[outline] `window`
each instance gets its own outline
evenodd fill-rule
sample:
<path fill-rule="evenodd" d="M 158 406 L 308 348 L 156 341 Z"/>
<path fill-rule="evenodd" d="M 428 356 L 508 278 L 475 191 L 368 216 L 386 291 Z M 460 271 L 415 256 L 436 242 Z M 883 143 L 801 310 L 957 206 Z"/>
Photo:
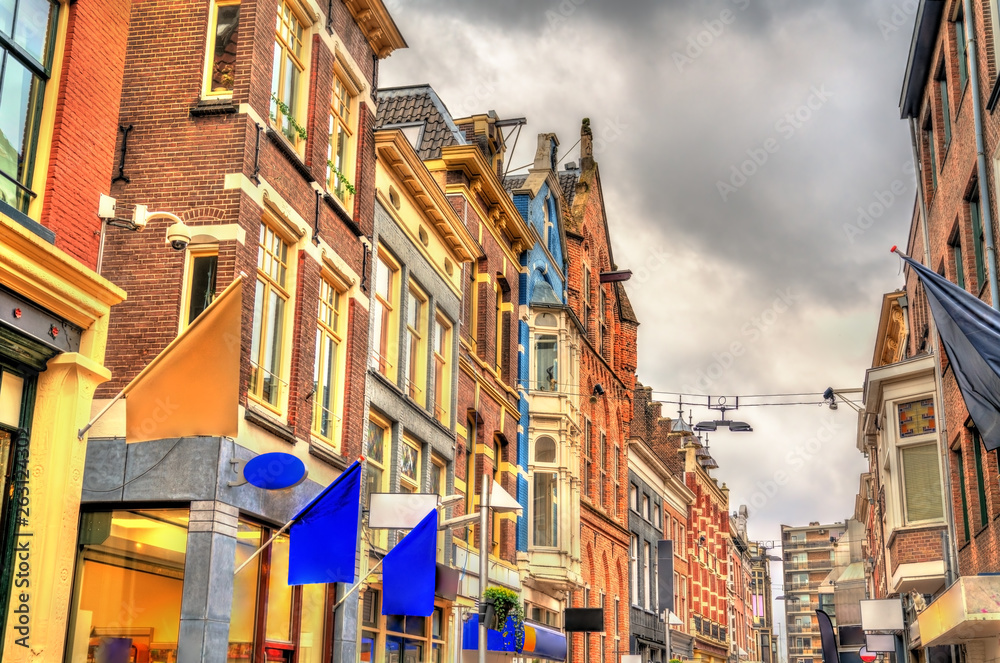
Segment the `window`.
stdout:
<path fill-rule="evenodd" d="M 651 550 L 650 542 L 646 541 L 643 544 L 643 588 L 644 596 L 643 601 L 644 607 L 648 610 L 652 609 L 651 592 L 652 571 Z"/>
<path fill-rule="evenodd" d="M 657 527 L 661 527 L 661 509 L 659 504 L 654 504 L 653 511 L 653 524 Z"/>
<path fill-rule="evenodd" d="M 650 500 L 648 495 L 644 494 L 642 496 L 642 509 L 641 513 L 645 519 L 649 520 L 650 516 Z"/>
<path fill-rule="evenodd" d="M 606 508 L 607 486 L 607 471 L 608 463 L 606 434 L 601 430 L 599 440 L 599 453 L 598 457 L 599 467 L 599 481 L 600 479 L 599 493 L 600 505 Z"/>
<path fill-rule="evenodd" d="M 287 584 L 289 560 L 289 537 L 282 533 L 234 578 L 232 613 L 229 634 L 229 652 L 240 652 L 233 658 L 238 661 L 265 660 L 272 661 L 290 662 L 294 660 L 321 663 L 323 654 L 325 613 L 331 608 L 324 584 L 293 586 Z M 242 520 L 238 524 L 235 566 L 239 566 L 265 541 L 275 532 Z"/>
<path fill-rule="evenodd" d="M 370 587 L 364 590 L 361 601 L 361 637 L 360 660 L 375 663 L 391 663 L 407 661 L 427 661 L 433 663 L 444 663 L 447 650 L 447 621 L 444 607 L 436 606 L 430 617 L 381 615 L 381 589 Z"/>
<path fill-rule="evenodd" d="M 972 442 L 974 449 L 974 457 L 976 466 L 977 486 L 980 519 L 979 524 L 980 529 L 988 524 L 988 513 L 986 489 L 983 466 L 981 439 L 977 429 L 971 421 L 967 424 L 972 434 Z"/>
<path fill-rule="evenodd" d="M 582 477 L 582 495 L 589 498 L 590 482 L 592 467 L 591 440 L 591 424 L 589 419 L 584 419 L 584 438 L 583 442 L 584 450 L 584 465 Z"/>
<path fill-rule="evenodd" d="M 478 279 L 478 262 L 474 261 L 462 268 L 468 270 L 463 299 L 463 319 L 464 335 L 471 343 L 474 349 L 477 342 L 478 295 L 479 286 Z"/>
<path fill-rule="evenodd" d="M 380 249 L 375 261 L 375 297 L 373 303 L 372 315 L 374 322 L 374 330 L 372 338 L 372 365 L 383 375 L 391 380 L 395 379 L 395 366 L 392 361 L 396 353 L 398 328 L 398 284 L 399 266 L 387 253 Z"/>
<path fill-rule="evenodd" d="M 501 378 L 506 379 L 508 368 L 508 351 L 505 332 L 506 320 L 504 311 L 509 291 L 504 280 L 498 277 L 494 285 L 495 295 L 495 322 L 496 326 L 495 333 L 495 363 L 496 369 Z"/>
<path fill-rule="evenodd" d="M 78 626 L 71 631 L 69 649 L 75 660 L 93 660 L 97 651 L 108 640 L 128 634 L 134 644 L 149 649 L 155 640 L 163 660 L 176 660 L 184 579 L 189 513 L 186 509 L 122 510 L 83 513 L 79 536 L 76 589 L 73 596 L 71 622 Z"/>
<path fill-rule="evenodd" d="M 445 462 L 436 456 L 432 456 L 431 473 L 431 483 L 430 488 L 431 492 L 440 496 L 445 497 L 447 488 L 446 481 L 446 466 Z"/>
<path fill-rule="evenodd" d="M 36 152 L 45 97 L 45 88 L 51 74 L 57 24 L 58 3 L 33 0 L 6 0 L 0 9 L 0 145 L 0 200 L 27 214 L 30 204 L 37 195 L 32 189 Z"/>
<path fill-rule="evenodd" d="M 612 475 L 613 489 L 611 497 L 613 515 L 618 515 L 618 497 L 620 493 L 620 484 L 619 480 L 620 472 L 620 461 L 621 451 L 620 446 L 616 444 L 613 449 L 612 470 Z"/>
<path fill-rule="evenodd" d="M 637 513 L 639 512 L 638 501 L 638 487 L 634 484 L 630 484 L 630 508 Z"/>
<path fill-rule="evenodd" d="M 342 414 L 342 403 L 340 385 L 344 383 L 343 371 L 344 355 L 342 348 L 343 335 L 342 326 L 344 317 L 342 307 L 345 294 L 325 276 L 320 281 L 320 293 L 318 307 L 318 323 L 315 354 L 312 433 L 337 446 L 338 435 Z"/>
<path fill-rule="evenodd" d="M 638 537 L 634 534 L 630 534 L 630 585 L 631 589 L 630 593 L 633 605 L 639 605 L 638 567 L 638 557 L 639 553 L 638 544 Z"/>
<path fill-rule="evenodd" d="M 278 0 L 278 4 L 271 90 L 271 117 L 279 129 L 299 150 L 305 139 L 303 126 L 305 105 L 299 102 L 307 80 L 304 74 L 305 68 L 305 59 L 303 51 L 303 21 L 297 9 L 293 7 L 292 0 Z"/>
<path fill-rule="evenodd" d="M 334 71 L 334 80 L 333 97 L 329 119 L 329 128 L 327 186 L 342 203 L 347 204 L 350 198 L 350 189 L 354 175 L 354 120 L 355 96 L 339 71 Z"/>
<path fill-rule="evenodd" d="M 391 439 L 389 425 L 378 418 L 373 417 L 368 421 L 366 450 L 365 457 L 367 462 L 364 489 L 364 504 L 368 506 L 371 493 L 389 492 L 388 485 L 389 475 L 386 471 L 386 451 L 391 443 Z M 385 550 L 387 546 L 386 530 L 374 530 L 371 544 Z"/>
<path fill-rule="evenodd" d="M 979 203 L 979 188 L 976 184 L 968 200 L 968 204 L 971 222 L 974 256 L 977 279 L 976 288 L 981 291 L 986 283 L 986 263 L 984 250 L 985 244 L 981 211 Z"/>
<path fill-rule="evenodd" d="M 951 136 L 951 121 L 949 99 L 947 83 L 947 77 L 943 58 L 938 69 L 936 79 L 938 83 L 944 132 L 944 147 L 946 151 L 950 144 Z"/>
<path fill-rule="evenodd" d="M 937 179 L 938 167 L 936 159 L 936 140 L 933 128 L 932 115 L 928 110 L 923 125 L 923 135 L 924 147 L 927 153 L 928 169 L 931 175 L 931 183 L 932 191 L 937 189 Z"/>
<path fill-rule="evenodd" d="M 189 255 L 186 283 L 186 293 L 184 311 L 182 318 L 182 328 L 187 326 L 211 304 L 216 294 L 216 280 L 218 261 L 218 252 L 216 248 L 204 250 L 192 250 Z"/>
<path fill-rule="evenodd" d="M 536 337 L 535 345 L 536 373 L 535 390 L 549 392 L 556 392 L 558 385 L 558 367 L 557 363 L 558 353 L 557 337 L 552 335 L 543 335 Z"/>
<path fill-rule="evenodd" d="M 584 264 L 582 272 L 582 289 L 583 311 L 583 323 L 585 328 L 585 332 L 589 332 L 589 326 L 591 311 L 591 295 L 590 270 L 588 266 Z"/>
<path fill-rule="evenodd" d="M 960 11 L 954 23 L 956 39 L 959 81 L 959 89 L 960 93 L 964 90 L 968 75 L 968 65 L 967 61 L 968 53 L 963 15 Z"/>
<path fill-rule="evenodd" d="M 282 386 L 287 384 L 286 368 L 284 363 L 286 314 L 290 301 L 288 255 L 289 246 L 276 231 L 266 224 L 262 224 L 260 232 L 251 356 L 252 368 L 249 392 L 252 397 L 275 411 L 279 411 L 283 394 Z"/>
<path fill-rule="evenodd" d="M 240 0 L 215 0 L 210 7 L 209 33 L 204 93 L 208 95 L 230 95 L 234 88 L 240 13 Z"/>
<path fill-rule="evenodd" d="M 550 437 L 544 436 L 536 439 L 535 444 L 535 462 L 542 463 L 556 463 L 556 442 Z"/>
<path fill-rule="evenodd" d="M 949 245 L 951 249 L 955 265 L 955 283 L 962 288 L 966 288 L 966 283 L 965 278 L 960 235 L 957 231 L 953 240 Z"/>
<path fill-rule="evenodd" d="M 446 427 L 451 425 L 450 413 L 451 397 L 451 361 L 452 325 L 439 313 L 435 316 L 434 333 L 434 385 L 435 390 L 434 407 L 435 418 Z"/>
<path fill-rule="evenodd" d="M 535 470 L 533 478 L 534 483 L 533 518 L 534 546 L 554 547 L 558 545 L 558 485 L 557 474 L 553 472 L 542 472 Z"/>
<path fill-rule="evenodd" d="M 499 438 L 494 438 L 493 447 L 493 480 L 498 484 L 502 485 L 502 469 L 504 454 L 504 448 Z M 490 516 L 492 520 L 492 554 L 498 557 L 500 553 L 501 525 L 501 519 L 498 513 L 492 512 Z"/>
<path fill-rule="evenodd" d="M 404 441 L 400 449 L 400 458 L 399 462 L 400 478 L 400 491 L 406 493 L 416 493 L 420 491 L 421 451 L 420 444 L 405 437 Z"/>
<path fill-rule="evenodd" d="M 415 285 L 411 284 L 408 290 L 407 301 L 406 330 L 407 357 L 406 388 L 409 397 L 421 406 L 425 404 L 427 352 L 426 340 L 428 323 L 427 298 Z"/>
<path fill-rule="evenodd" d="M 599 288 L 599 313 L 598 311 L 599 327 L 598 331 L 599 335 L 598 343 L 599 350 L 606 359 L 608 355 L 607 338 L 607 317 L 606 308 L 607 306 L 605 288 L 601 285 Z"/>
<path fill-rule="evenodd" d="M 927 398 L 898 404 L 897 408 L 900 440 L 900 461 L 902 477 L 903 507 L 907 523 L 939 519 L 943 517 L 942 489 L 937 453 L 936 430 L 933 399 Z"/>

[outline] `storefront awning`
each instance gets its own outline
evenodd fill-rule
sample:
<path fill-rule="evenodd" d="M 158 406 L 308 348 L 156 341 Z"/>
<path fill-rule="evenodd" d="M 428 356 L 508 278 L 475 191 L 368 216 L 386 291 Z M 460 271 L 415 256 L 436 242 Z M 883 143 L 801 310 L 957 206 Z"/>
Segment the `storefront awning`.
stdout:
<path fill-rule="evenodd" d="M 565 661 L 567 654 L 567 642 L 565 634 L 554 629 L 533 623 L 525 623 L 525 634 L 523 650 L 518 651 L 515 647 L 514 637 L 505 637 L 500 631 L 487 630 L 487 650 L 491 652 L 506 652 L 527 654 L 529 658 L 533 658 L 556 661 Z M 463 624 L 463 650 L 477 650 L 479 641 L 479 617 L 475 614 Z"/>
<path fill-rule="evenodd" d="M 923 647 L 966 643 L 968 640 L 1000 636 L 1000 601 L 996 597 L 1000 596 L 1000 576 L 963 576 L 918 614 L 918 624 Z"/>

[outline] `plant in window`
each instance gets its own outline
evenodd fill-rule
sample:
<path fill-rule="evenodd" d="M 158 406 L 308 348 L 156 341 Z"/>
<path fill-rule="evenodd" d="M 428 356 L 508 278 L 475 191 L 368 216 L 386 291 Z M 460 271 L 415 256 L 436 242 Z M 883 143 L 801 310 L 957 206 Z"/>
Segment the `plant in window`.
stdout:
<path fill-rule="evenodd" d="M 337 167 L 332 160 L 328 160 L 327 163 L 332 173 L 340 184 L 342 186 L 352 195 L 356 195 L 356 190 L 355 188 L 348 179 Z"/>
<path fill-rule="evenodd" d="M 287 121 L 291 130 L 297 134 L 302 141 L 306 140 L 307 136 L 307 130 L 296 121 L 289 108 L 274 92 L 271 97 L 280 113 Z M 277 116 L 273 112 L 270 116 L 271 121 L 277 121 Z"/>
<path fill-rule="evenodd" d="M 513 636 L 516 651 L 523 649 L 525 633 L 524 626 L 525 615 L 518 594 L 511 589 L 493 586 L 486 589 L 483 594 L 486 602 L 493 605 L 496 623 L 503 626 L 502 632 L 506 643 L 507 638 Z M 513 617 L 513 623 L 507 626 L 507 622 L 509 617 Z"/>

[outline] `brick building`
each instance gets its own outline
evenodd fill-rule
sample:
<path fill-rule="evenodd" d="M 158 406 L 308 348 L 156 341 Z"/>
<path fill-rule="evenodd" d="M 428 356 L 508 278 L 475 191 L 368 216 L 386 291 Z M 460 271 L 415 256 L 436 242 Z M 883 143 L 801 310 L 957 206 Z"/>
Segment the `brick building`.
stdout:
<path fill-rule="evenodd" d="M 532 230 L 533 244 L 521 257 L 519 335 L 519 366 L 518 387 L 520 394 L 519 464 L 527 470 L 524 513 L 519 521 L 518 547 L 523 599 L 528 619 L 556 628 L 562 627 L 563 612 L 573 591 L 582 590 L 580 526 L 580 453 L 581 447 L 579 370 L 580 336 L 566 301 L 564 216 L 568 209 L 557 171 L 559 141 L 554 134 L 539 134 L 534 162 L 526 175 L 508 176 L 504 182 L 517 208 Z"/>
<path fill-rule="evenodd" d="M 88 442 L 78 440 L 77 431 L 89 418 L 94 389 L 112 376 L 105 363 L 110 311 L 126 297 L 124 291 L 99 275 L 98 249 L 102 223 L 97 214 L 100 194 L 106 194 L 112 174 L 130 1 L 96 3 L 14 1 L 5 3 L 0 28 L 0 94 L 3 110 L 0 119 L 0 309 L 0 472 L 5 478 L 0 510 L 0 630 L 5 638 L 0 658 L 6 661 L 62 660 L 70 595 L 72 589 L 81 488 Z"/>
<path fill-rule="evenodd" d="M 234 569 L 365 448 L 367 425 L 365 386 L 372 300 L 370 238 L 373 234 L 375 187 L 374 127 L 378 62 L 405 43 L 380 0 L 319 3 L 295 0 L 183 2 L 135 1 L 123 22 L 128 25 L 115 171 L 108 181 L 122 217 L 141 204 L 157 212 L 144 229 L 109 228 L 103 243 L 102 273 L 133 295 L 110 319 L 108 364 L 115 377 L 97 392 L 98 402 L 113 397 L 235 278 L 243 274 L 239 432 L 236 438 L 197 437 L 157 440 L 126 448 L 120 401 L 91 432 L 83 494 L 86 511 L 67 639 L 74 658 L 84 657 L 105 639 L 128 633 L 135 646 L 186 661 L 264 660 L 335 661 L 356 661 L 358 603 L 350 600 L 332 612 L 337 590 L 333 585 L 287 586 L 288 543 L 284 534 L 234 578 Z M 308 467 L 309 479 L 286 492 L 262 491 L 238 482 L 240 463 L 269 450 L 295 454 Z M 139 548 L 139 566 L 120 561 Z"/>
<path fill-rule="evenodd" d="M 969 3 L 969 13 L 961 1 L 920 1 L 905 73 L 899 111 L 910 127 L 917 170 L 917 200 L 908 240 L 908 254 L 994 307 L 999 306 L 995 249 L 997 234 L 997 150 L 1000 145 L 1000 119 L 996 116 L 1000 15 L 996 2 Z M 987 453 L 965 406 L 947 356 L 941 351 L 923 294 L 912 270 L 905 270 L 908 339 L 907 358 L 930 352 L 934 358 L 937 392 L 928 404 L 935 409 L 932 430 L 921 427 L 918 433 L 940 437 L 941 482 L 946 496 L 944 515 L 949 535 L 947 558 L 958 562 L 949 570 L 959 581 L 936 596 L 922 596 L 908 612 L 908 621 L 918 620 L 921 647 L 963 645 L 967 660 L 974 662 L 997 658 L 1000 645 L 981 630 L 982 607 L 963 598 L 969 594 L 1000 592 L 1000 579 L 979 574 L 995 572 L 1000 565 L 1000 485 L 996 453 Z M 940 534 L 925 532 L 928 546 L 940 546 Z"/>
<path fill-rule="evenodd" d="M 606 281 L 605 275 L 618 268 L 614 263 L 598 165 L 593 156 L 593 140 L 588 119 L 582 122 L 580 168 L 559 173 L 571 212 L 565 216 L 568 299 L 581 339 L 579 390 L 582 396 L 580 426 L 583 432 L 581 483 L 581 539 L 584 589 L 573 594 L 573 607 L 604 607 L 605 632 L 573 636 L 571 661 L 613 660 L 629 649 L 628 579 L 629 539 L 627 493 L 627 430 L 633 414 L 632 400 L 636 365 L 636 336 L 638 324 L 622 283 Z"/>
<path fill-rule="evenodd" d="M 454 489 L 466 495 L 465 508 L 470 515 L 478 510 L 484 473 L 511 495 L 518 496 L 518 432 L 519 412 L 516 303 L 519 298 L 521 253 L 531 244 L 531 233 L 500 180 L 506 150 L 499 120 L 493 112 L 455 120 L 430 86 L 414 86 L 379 90 L 379 127 L 403 131 L 476 242 L 478 259 L 461 270 L 463 306 L 457 339 L 459 352 L 456 409 L 457 444 L 454 459 Z M 520 590 L 516 552 L 517 521 L 513 514 L 490 514 L 489 582 Z M 463 574 L 459 602 L 468 608 L 479 595 L 479 524 L 454 533 L 455 565 L 470 572 Z"/>
<path fill-rule="evenodd" d="M 689 579 L 685 529 L 689 509 L 694 501 L 694 495 L 678 475 L 656 454 L 648 440 L 660 436 L 669 429 L 669 420 L 661 417 L 661 404 L 652 402 L 652 388 L 636 385 L 634 401 L 634 415 L 631 423 L 628 453 L 629 475 L 630 581 L 630 653 L 640 654 L 642 661 L 666 662 L 673 658 L 688 660 L 693 658 L 693 640 L 688 633 L 688 611 Z M 657 581 L 667 573 L 671 574 L 673 593 L 671 606 L 659 604 Z M 660 541 L 669 541 L 671 554 L 669 568 L 661 566 Z M 670 628 L 670 656 L 667 655 L 666 629 L 668 623 Z"/>
<path fill-rule="evenodd" d="M 718 663 L 728 660 L 730 653 L 729 609 L 727 583 L 729 573 L 730 557 L 729 490 L 710 475 L 710 468 L 718 466 L 705 449 L 689 434 L 683 450 L 685 484 L 695 494 L 695 500 L 689 512 L 687 527 L 688 545 L 688 565 L 691 578 L 691 633 L 694 637 L 694 660 L 699 662 Z"/>
<path fill-rule="evenodd" d="M 754 630 L 754 616 L 752 596 L 753 560 L 750 541 L 747 534 L 748 508 L 742 504 L 738 510 L 733 512 L 729 519 L 730 563 L 728 571 L 727 586 L 730 617 L 730 653 L 729 660 L 733 663 L 741 661 L 761 661 L 760 654 Z"/>
<path fill-rule="evenodd" d="M 753 605 L 754 629 L 759 656 L 758 660 L 762 663 L 774 663 L 778 660 L 777 651 L 777 641 L 774 635 L 774 628 L 770 566 L 770 557 L 765 546 L 761 543 L 751 541 L 749 547 L 752 577 L 751 584 L 751 600 Z"/>
<path fill-rule="evenodd" d="M 807 526 L 782 526 L 782 545 L 784 578 L 785 618 L 789 663 L 811 663 L 822 656 L 822 648 L 816 614 L 816 609 L 822 609 L 830 616 L 834 626 L 837 624 L 833 593 L 820 593 L 820 587 L 834 568 L 834 543 L 847 530 L 844 523 L 823 524 L 813 521 Z"/>

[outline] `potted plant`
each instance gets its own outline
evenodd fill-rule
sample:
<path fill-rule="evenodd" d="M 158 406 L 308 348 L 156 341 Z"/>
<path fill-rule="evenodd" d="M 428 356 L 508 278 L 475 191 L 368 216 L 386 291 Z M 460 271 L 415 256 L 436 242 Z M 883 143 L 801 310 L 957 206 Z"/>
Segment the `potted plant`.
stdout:
<path fill-rule="evenodd" d="M 503 632 L 505 642 L 510 637 L 514 637 L 515 651 L 521 651 L 524 644 L 525 631 L 524 626 L 525 615 L 518 594 L 511 589 L 500 587 L 488 587 L 484 593 L 484 600 L 487 605 L 487 617 L 491 607 L 494 617 L 493 624 L 486 622 L 487 628 L 500 627 L 493 629 Z"/>

